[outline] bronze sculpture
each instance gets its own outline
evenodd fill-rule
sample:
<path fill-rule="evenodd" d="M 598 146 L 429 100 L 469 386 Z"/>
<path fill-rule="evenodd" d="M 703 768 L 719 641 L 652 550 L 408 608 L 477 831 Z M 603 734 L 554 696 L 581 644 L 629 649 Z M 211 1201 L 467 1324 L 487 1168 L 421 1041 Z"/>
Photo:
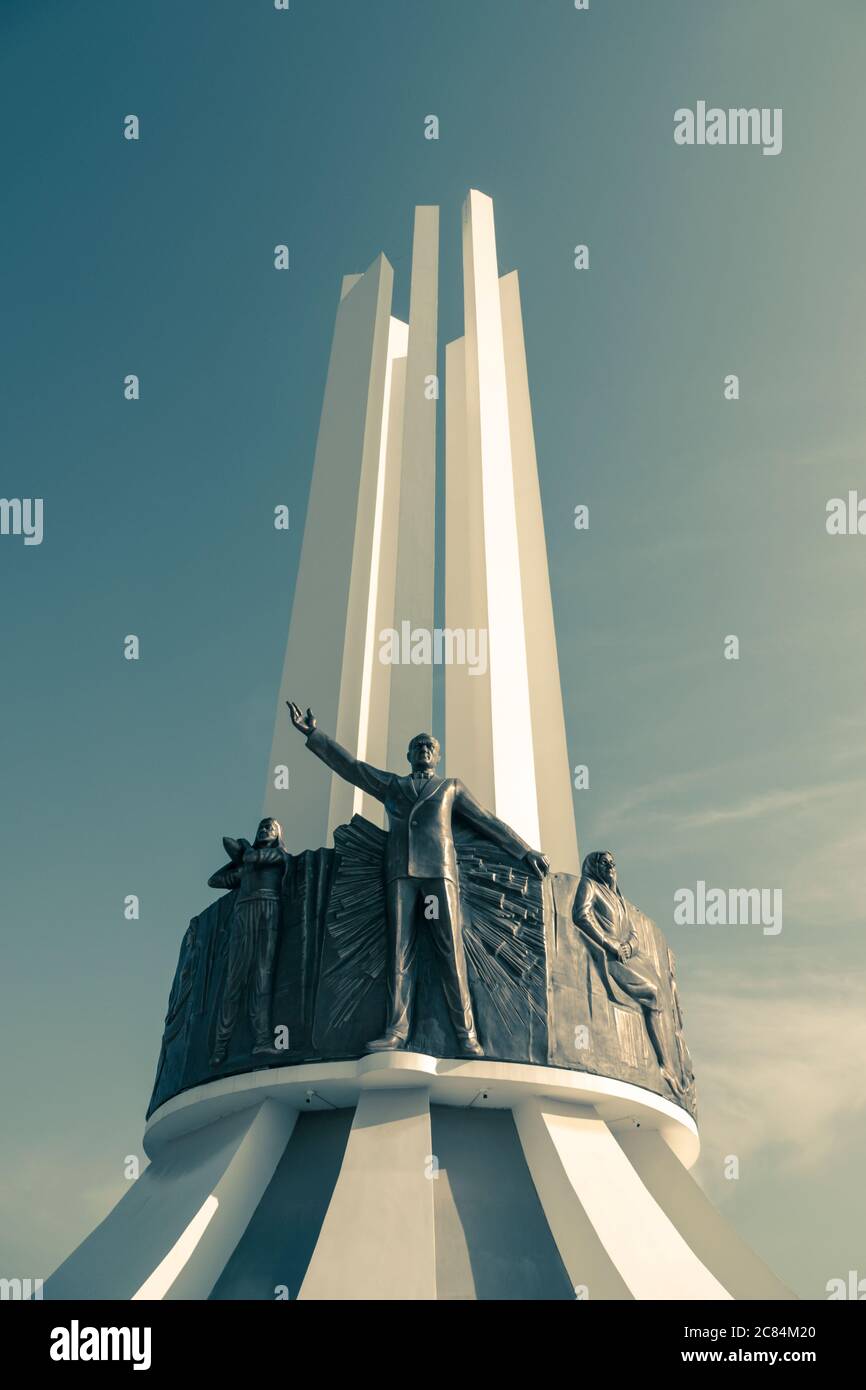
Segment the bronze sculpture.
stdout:
<path fill-rule="evenodd" d="M 270 1033 L 270 1009 L 273 971 L 277 948 L 281 896 L 284 877 L 292 859 L 283 846 L 281 826 L 278 821 L 267 817 L 260 822 L 253 845 L 244 839 L 222 839 L 230 861 L 208 879 L 209 887 L 239 889 L 230 921 L 227 972 L 218 1014 L 214 1045 L 210 1060 L 211 1067 L 219 1066 L 225 1059 L 230 1041 L 239 1017 L 244 994 L 254 1037 L 253 1054 L 272 1054 L 274 1050 Z"/>
<path fill-rule="evenodd" d="M 181 1035 L 186 1027 L 199 959 L 199 947 L 197 927 L 197 918 L 192 918 L 182 942 L 165 1018 L 163 1037 L 157 1067 L 154 1089 L 160 1086 L 167 1059 L 172 1046 Z"/>
<path fill-rule="evenodd" d="M 663 1000 L 662 983 L 652 961 L 640 950 L 638 934 L 631 920 L 629 907 L 618 886 L 614 856 L 608 851 L 595 851 L 584 858 L 574 906 L 574 922 L 605 952 L 609 974 L 627 995 L 641 1005 L 649 1038 L 657 1057 L 662 1076 L 677 1096 L 682 1096 L 685 1089 L 679 1075 L 682 1069 L 675 1039 L 667 1035 L 672 1031 Z"/>
<path fill-rule="evenodd" d="M 655 923 L 619 892 L 612 856 L 587 856 L 582 879 L 566 873 L 538 878 L 543 860 L 530 867 L 522 840 L 508 838 L 509 849 L 488 839 L 489 823 L 463 823 L 455 800 L 446 839 L 453 838 L 460 929 L 420 911 L 419 899 L 449 907 L 442 863 L 438 883 L 416 879 L 401 888 L 387 875 L 402 866 L 392 858 L 401 841 L 358 813 L 334 830 L 334 847 L 285 854 L 277 827 L 263 825 L 254 844 L 226 839 L 229 862 L 210 879 L 213 887 L 232 889 L 195 916 L 183 941 L 171 993 L 150 1112 L 185 1089 L 205 1083 L 223 1071 L 364 1057 L 372 1037 L 380 1046 L 411 1047 L 436 1058 L 459 1055 L 455 1023 L 493 1060 L 555 1066 L 613 1077 L 665 1095 L 694 1116 L 696 1099 L 693 1067 L 685 1044 L 673 955 Z M 411 815 L 413 834 L 403 841 L 411 851 L 415 825 L 435 806 L 437 780 L 418 775 L 418 789 L 394 791 L 404 822 Z M 281 1023 L 291 1031 L 292 1047 L 269 1048 L 277 1005 Z M 405 1016 L 405 1029 L 380 1039 L 384 1023 L 392 1024 L 396 1006 Z M 253 914 L 245 898 L 260 889 L 272 904 Z M 435 762 L 436 743 L 425 736 L 419 760 Z"/>
<path fill-rule="evenodd" d="M 389 828 L 384 864 L 387 944 L 387 1019 L 384 1034 L 367 1045 L 369 1052 L 405 1048 L 411 1031 L 419 911 L 422 907 L 438 960 L 443 989 L 462 1055 L 479 1057 L 485 1055 L 477 1035 L 468 983 L 460 914 L 452 816 L 457 816 L 496 844 L 525 861 L 530 871 L 542 878 L 549 870 L 548 861 L 481 805 L 458 779 L 438 777 L 439 743 L 431 734 L 419 733 L 411 740 L 407 753 L 412 773 L 402 776 L 382 770 L 357 759 L 318 729 L 310 708 L 304 717 L 298 705 L 287 701 L 293 724 L 306 737 L 308 747 L 335 773 L 385 804 Z"/>

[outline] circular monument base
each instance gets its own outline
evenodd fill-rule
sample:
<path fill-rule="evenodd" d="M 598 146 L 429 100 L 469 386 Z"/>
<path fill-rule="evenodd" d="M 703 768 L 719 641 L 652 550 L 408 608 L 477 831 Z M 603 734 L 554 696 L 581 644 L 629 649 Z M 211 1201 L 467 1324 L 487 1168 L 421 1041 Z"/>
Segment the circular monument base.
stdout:
<path fill-rule="evenodd" d="M 697 1127 L 689 1115 L 677 1105 L 641 1087 L 610 1078 L 553 1067 L 485 1060 L 443 1059 L 407 1051 L 371 1054 L 361 1059 L 262 1069 L 216 1080 L 181 1093 L 154 1111 L 145 1128 L 144 1150 L 153 1158 L 161 1145 L 202 1126 L 271 1098 L 303 1112 L 356 1106 L 364 1091 L 424 1087 L 430 1104 L 506 1111 L 533 1097 L 546 1097 L 577 1105 L 590 1105 L 612 1131 L 644 1129 L 658 1132 L 687 1169 L 693 1165 L 700 1149 Z"/>
<path fill-rule="evenodd" d="M 162 1104 L 148 1121 L 144 1145 L 152 1160 L 125 1198 L 45 1285 L 45 1298 L 388 1300 L 513 1299 L 517 1300 L 785 1298 L 791 1296 L 718 1215 L 686 1171 L 699 1152 L 696 1126 L 684 1109 L 638 1086 L 615 1079 L 548 1066 L 392 1052 L 355 1059 L 248 1071 L 191 1088 Z"/>

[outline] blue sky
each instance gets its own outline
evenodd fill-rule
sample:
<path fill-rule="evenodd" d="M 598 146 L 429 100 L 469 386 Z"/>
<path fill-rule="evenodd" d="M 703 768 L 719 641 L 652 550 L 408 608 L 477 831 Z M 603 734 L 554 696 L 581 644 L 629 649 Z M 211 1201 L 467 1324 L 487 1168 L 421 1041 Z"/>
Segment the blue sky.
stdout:
<path fill-rule="evenodd" d="M 866 538 L 826 535 L 826 500 L 866 486 L 864 183 L 866 12 L 859 0 L 730 0 L 725 6 L 609 0 L 579 14 L 567 0 L 314 0 L 277 14 L 267 0 L 92 1 L 86 7 L 6 0 L 0 7 L 3 194 L 0 495 L 45 498 L 44 544 L 0 536 L 2 703 L 3 1181 L 0 1250 L 4 1272 L 45 1276 L 123 1192 L 123 1158 L 139 1146 L 176 950 L 189 917 L 205 904 L 223 833 L 249 834 L 257 819 L 340 279 L 384 251 L 396 269 L 395 311 L 405 317 L 413 205 L 438 202 L 442 211 L 440 341 L 461 332 L 459 208 L 470 185 L 494 196 L 501 271 L 519 268 L 571 760 L 590 766 L 590 787 L 574 798 L 582 846 L 615 849 L 624 890 L 661 924 L 678 956 L 686 1029 L 698 1076 L 704 1149 L 697 1175 L 739 1230 L 801 1294 L 822 1297 L 827 1279 L 866 1268 L 866 1113 L 863 910 L 866 893 L 866 728 L 863 620 Z M 697 101 L 784 109 L 783 153 L 674 146 L 673 112 Z M 673 926 L 673 893 L 696 883 L 783 888 L 784 931 Z M 577 534 L 570 521 L 577 502 L 590 505 L 590 530 Z M 291 272 L 273 271 L 274 243 L 291 246 Z M 140 374 L 141 401 L 123 402 L 122 378 Z M 292 508 L 289 534 L 270 525 L 278 501 Z M 142 660 L 122 660 L 123 636 L 140 635 Z M 140 142 L 121 139 L 127 112 L 141 117 Z M 141 921 L 123 920 L 125 894 L 141 895 Z M 590 270 L 573 270 L 575 243 L 590 244 Z M 740 375 L 740 401 L 722 399 L 726 373 Z M 724 1157 L 741 1155 L 740 1180 L 724 1180 Z M 721 656 L 728 633 L 740 636 L 739 662 Z M 439 142 L 422 138 L 429 112 L 440 116 Z"/>

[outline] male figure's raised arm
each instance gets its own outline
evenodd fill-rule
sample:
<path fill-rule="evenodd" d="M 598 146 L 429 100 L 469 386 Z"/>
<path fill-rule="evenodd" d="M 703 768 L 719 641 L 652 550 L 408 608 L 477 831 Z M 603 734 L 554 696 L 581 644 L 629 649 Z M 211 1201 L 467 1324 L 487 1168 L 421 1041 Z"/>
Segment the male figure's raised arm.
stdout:
<path fill-rule="evenodd" d="M 308 707 L 305 717 L 297 703 L 286 701 L 294 728 L 305 736 L 308 748 L 340 777 L 381 801 L 385 800 L 395 776 L 357 759 L 339 744 L 318 729 L 315 717 Z"/>
<path fill-rule="evenodd" d="M 307 747 L 341 778 L 381 801 L 385 800 L 394 775 L 357 759 L 338 743 L 316 728 L 307 738 Z"/>
<path fill-rule="evenodd" d="M 525 842 L 513 829 L 482 806 L 463 783 L 456 781 L 455 813 L 468 824 L 516 858 L 526 859 L 531 871 L 541 877 L 547 873 L 549 866 L 545 857 Z"/>

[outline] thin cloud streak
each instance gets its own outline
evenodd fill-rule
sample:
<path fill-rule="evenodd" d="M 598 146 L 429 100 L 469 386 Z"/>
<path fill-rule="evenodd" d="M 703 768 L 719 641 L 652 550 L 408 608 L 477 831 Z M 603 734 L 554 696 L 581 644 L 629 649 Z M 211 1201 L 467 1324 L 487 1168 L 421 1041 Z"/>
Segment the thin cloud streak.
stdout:
<path fill-rule="evenodd" d="M 805 951 L 801 962 L 793 956 L 789 974 L 757 979 L 741 969 L 724 973 L 718 984 L 692 984 L 686 996 L 686 1034 L 696 1060 L 702 1137 L 706 1156 L 716 1172 L 722 1156 L 735 1153 L 743 1164 L 769 1151 L 784 1170 L 802 1175 L 819 1174 L 826 1180 L 830 1173 L 839 1126 L 866 1108 L 866 1020 L 864 971 L 814 973 L 815 952 Z"/>

